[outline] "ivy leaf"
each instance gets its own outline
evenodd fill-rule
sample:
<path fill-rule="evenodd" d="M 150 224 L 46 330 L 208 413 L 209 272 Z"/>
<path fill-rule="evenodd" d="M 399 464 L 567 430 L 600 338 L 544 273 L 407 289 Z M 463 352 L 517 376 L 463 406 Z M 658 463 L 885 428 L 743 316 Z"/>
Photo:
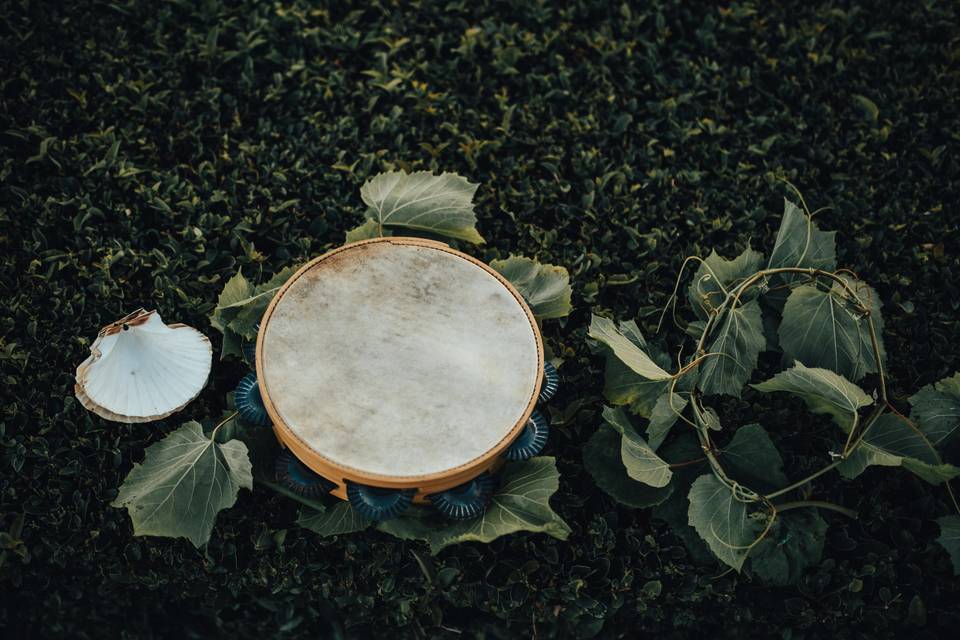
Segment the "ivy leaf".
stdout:
<path fill-rule="evenodd" d="M 946 446 L 960 431 L 960 371 L 951 377 L 941 380 L 933 385 L 927 385 L 909 399 L 912 408 L 910 417 L 935 447 Z"/>
<path fill-rule="evenodd" d="M 789 200 L 784 199 L 784 211 L 777 237 L 768 265 L 769 269 L 794 267 L 801 268 L 814 268 L 832 272 L 836 267 L 835 231 L 825 232 L 821 231 L 811 217 Z"/>
<path fill-rule="evenodd" d="M 505 260 L 495 260 L 490 263 L 491 267 L 505 277 L 518 291 L 530 307 L 535 317 L 539 319 L 551 319 L 564 317 L 570 314 L 572 289 L 569 282 L 569 275 L 565 267 L 540 263 L 526 257 L 512 256 Z"/>
<path fill-rule="evenodd" d="M 855 382 L 866 375 L 877 371 L 867 318 L 857 316 L 851 306 L 852 300 L 839 283 L 834 283 L 828 292 L 813 284 L 799 286 L 787 298 L 779 331 L 780 344 L 788 360 L 798 360 L 809 366 L 828 368 Z M 880 311 L 881 301 L 873 289 L 861 281 L 846 278 L 849 287 L 864 301 L 869 303 L 880 350 L 881 362 L 885 357 L 882 338 L 883 321 Z"/>
<path fill-rule="evenodd" d="M 719 560 L 739 572 L 742 568 L 751 547 L 763 530 L 765 524 L 750 516 L 747 504 L 736 499 L 730 489 L 709 472 L 701 476 L 692 484 L 688 497 L 690 504 L 688 514 L 688 522 L 693 527 Z"/>
<path fill-rule="evenodd" d="M 472 200 L 478 186 L 453 173 L 444 173 L 438 176 L 426 171 L 408 173 L 392 171 L 379 174 L 366 182 L 361 188 L 361 198 L 368 207 L 364 217 L 382 226 L 399 227 L 437 234 L 481 245 L 485 241 L 475 228 L 476 220 Z"/>
<path fill-rule="evenodd" d="M 240 487 L 252 490 L 252 470 L 246 445 L 236 439 L 222 445 L 207 437 L 199 423 L 190 421 L 146 449 L 144 462 L 133 466 L 121 486 L 112 506 L 127 509 L 134 526 L 134 535 L 151 535 L 165 537 L 186 537 L 198 548 L 208 541 L 218 512 L 234 504 Z"/>
<path fill-rule="evenodd" d="M 656 488 L 661 488 L 668 484 L 672 476 L 669 464 L 659 457 L 655 452 L 635 430 L 622 410 L 603 407 L 603 419 L 622 436 L 621 447 L 621 455 L 623 463 L 629 477 L 643 483 Z"/>
<path fill-rule="evenodd" d="M 783 470 L 783 460 L 766 431 L 760 425 L 753 423 L 738 428 L 729 444 L 722 449 L 721 462 L 730 476 L 754 490 L 765 493 L 785 487 L 789 482 Z"/>
<path fill-rule="evenodd" d="M 627 473 L 620 450 L 622 437 L 610 424 L 603 424 L 591 437 L 584 446 L 582 454 L 583 465 L 601 489 L 621 504 L 636 508 L 645 508 L 660 504 L 669 498 L 674 490 L 673 482 L 661 488 L 656 488 L 632 479 Z"/>
<path fill-rule="evenodd" d="M 677 394 L 667 392 L 658 398 L 650 416 L 650 420 L 646 431 L 649 444 L 652 449 L 656 451 L 663 442 L 676 422 L 688 403 L 688 399 Z"/>
<path fill-rule="evenodd" d="M 742 388 L 748 381 L 757 364 L 759 354 L 763 349 L 766 343 L 759 304 L 754 300 L 734 308 L 728 308 L 721 318 L 714 338 L 707 350 L 711 355 L 702 362 L 699 368 L 700 373 L 699 386 L 705 395 L 724 394 L 740 397 Z"/>
<path fill-rule="evenodd" d="M 362 516 L 347 502 L 342 501 L 323 511 L 305 507 L 301 508 L 297 522 L 301 526 L 310 530 L 322 536 L 330 536 L 351 533 L 363 530 L 369 527 L 373 523 Z"/>
<path fill-rule="evenodd" d="M 778 516 L 777 520 L 766 537 L 751 551 L 748 570 L 764 583 L 777 586 L 785 586 L 797 583 L 805 571 L 818 565 L 822 557 L 828 524 L 815 509 L 804 509 L 799 511 Z"/>
<path fill-rule="evenodd" d="M 813 413 L 830 415 L 844 431 L 849 432 L 853 424 L 854 416 L 860 408 L 873 403 L 872 399 L 859 387 L 833 371 L 820 368 L 809 368 L 797 361 L 793 367 L 777 374 L 769 380 L 751 386 L 759 391 L 768 393 L 782 391 L 799 396 Z"/>
<path fill-rule="evenodd" d="M 936 541 L 947 551 L 950 556 L 955 576 L 960 574 L 960 516 L 954 515 L 949 515 L 937 519 L 941 534 Z"/>
<path fill-rule="evenodd" d="M 549 506 L 549 499 L 559 488 L 559 475 L 553 457 L 537 457 L 521 462 L 507 463 L 501 472 L 500 485 L 483 515 L 470 520 L 458 521 L 427 519 L 415 516 L 398 518 L 380 523 L 378 529 L 404 539 L 420 539 L 428 542 L 434 555 L 449 545 L 470 541 L 488 543 L 504 535 L 521 531 L 545 533 L 563 541 L 569 536 L 570 528 Z"/>
<path fill-rule="evenodd" d="M 721 303 L 730 287 L 759 271 L 763 255 L 748 246 L 738 257 L 728 260 L 720 256 L 714 251 L 700 264 L 688 289 L 688 300 L 698 317 L 705 319 L 709 317 L 710 311 L 716 308 Z"/>
<path fill-rule="evenodd" d="M 362 224 L 346 232 L 345 237 L 345 242 L 349 243 L 393 235 L 388 229 L 382 229 L 382 235 L 380 226 L 376 220 L 368 219 Z"/>

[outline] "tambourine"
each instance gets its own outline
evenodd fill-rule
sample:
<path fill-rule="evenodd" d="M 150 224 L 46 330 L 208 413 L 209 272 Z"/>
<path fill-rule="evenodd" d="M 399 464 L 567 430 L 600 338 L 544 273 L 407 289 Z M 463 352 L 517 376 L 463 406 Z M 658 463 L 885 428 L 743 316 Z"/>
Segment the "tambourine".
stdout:
<path fill-rule="evenodd" d="M 244 379 L 236 394 L 236 406 L 245 420 L 272 426 L 285 451 L 277 461 L 277 474 L 287 486 L 306 496 L 330 493 L 349 502 L 364 516 L 378 521 L 400 514 L 411 502 L 429 503 L 451 518 L 467 518 L 481 514 L 495 489 L 495 472 L 503 460 L 522 460 L 538 454 L 547 440 L 548 423 L 535 406 L 555 393 L 558 374 L 545 360 L 540 330 L 524 299 L 504 277 L 483 263 L 444 244 L 417 238 L 389 237 L 347 244 L 307 263 L 280 288 L 262 317 L 255 348 L 255 373 Z"/>

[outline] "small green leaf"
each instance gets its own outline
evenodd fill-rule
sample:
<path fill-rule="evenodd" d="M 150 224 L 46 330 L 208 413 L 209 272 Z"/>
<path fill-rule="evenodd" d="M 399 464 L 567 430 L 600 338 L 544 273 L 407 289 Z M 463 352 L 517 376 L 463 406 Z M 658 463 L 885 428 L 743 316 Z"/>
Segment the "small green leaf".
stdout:
<path fill-rule="evenodd" d="M 392 235 L 388 229 L 383 229 L 381 235 L 381 229 L 380 225 L 376 220 L 368 219 L 362 224 L 346 232 L 345 237 L 345 242 L 349 243 Z"/>
<path fill-rule="evenodd" d="M 622 410 L 603 407 L 603 419 L 622 436 L 621 453 L 623 464 L 630 478 L 656 488 L 661 488 L 668 484 L 672 476 L 668 463 L 661 459 L 639 434 L 635 430 Z"/>
<path fill-rule="evenodd" d="M 936 541 L 949 553 L 953 567 L 954 575 L 960 575 L 960 516 L 954 515 L 949 515 L 937 519 L 941 534 Z"/>
<path fill-rule="evenodd" d="M 238 271 L 225 285 L 218 299 L 218 303 L 211 316 L 211 324 L 215 328 L 223 332 L 239 310 L 236 304 L 249 298 L 254 294 L 254 286 Z"/>
<path fill-rule="evenodd" d="M 475 228 L 476 220 L 472 200 L 478 186 L 453 173 L 444 173 L 438 176 L 425 171 L 410 173 L 393 171 L 379 174 L 368 181 L 361 188 L 361 196 L 368 209 L 364 216 L 382 226 L 399 227 L 437 234 L 477 244 L 483 243 L 484 239 Z"/>
<path fill-rule="evenodd" d="M 559 475 L 553 457 L 537 457 L 521 462 L 506 463 L 501 473 L 499 488 L 482 516 L 468 520 L 459 521 L 439 520 L 427 515 L 427 520 L 417 515 L 398 518 L 380 523 L 377 529 L 404 539 L 420 539 L 428 542 L 434 555 L 449 545 L 470 541 L 488 543 L 504 535 L 521 531 L 545 533 L 563 541 L 569 536 L 570 528 L 549 506 L 549 499 L 559 487 Z"/>
<path fill-rule="evenodd" d="M 221 445 L 207 437 L 199 423 L 191 421 L 147 448 L 143 464 L 135 464 L 124 480 L 112 505 L 119 508 L 126 507 L 134 526 L 134 535 L 151 535 L 165 537 L 186 537 L 198 548 L 208 541 L 218 513 L 234 504 L 240 487 L 252 490 L 252 470 L 247 448 L 242 442 L 234 440 Z"/>
<path fill-rule="evenodd" d="M 960 432 L 960 371 L 951 377 L 941 380 L 933 385 L 927 385 L 909 399 L 912 408 L 910 417 L 935 447 L 947 446 Z"/>
<path fill-rule="evenodd" d="M 877 372 L 868 319 L 857 315 L 849 295 L 839 283 L 834 283 L 829 292 L 814 284 L 799 286 L 790 294 L 783 311 L 783 319 L 779 328 L 780 344 L 788 360 L 798 360 L 808 366 L 828 368 L 855 382 L 867 374 Z M 849 287 L 869 306 L 880 349 L 881 362 L 885 356 L 882 341 L 883 320 L 880 312 L 881 301 L 873 289 L 861 281 L 846 278 Z"/>
<path fill-rule="evenodd" d="M 764 256 L 748 246 L 738 257 L 728 260 L 720 256 L 714 251 L 700 264 L 688 289 L 688 301 L 700 319 L 706 319 L 712 310 L 718 307 L 731 287 L 759 271 Z"/>
<path fill-rule="evenodd" d="M 879 110 L 876 104 L 871 100 L 865 96 L 858 94 L 853 94 L 852 98 L 857 105 L 872 122 L 877 122 L 879 113 Z"/>
<path fill-rule="evenodd" d="M 297 522 L 301 526 L 310 530 L 322 536 L 330 536 L 351 533 L 363 530 L 369 527 L 373 522 L 364 518 L 347 502 L 339 502 L 333 506 L 322 511 L 305 507 L 301 508 Z"/>
<path fill-rule="evenodd" d="M 858 386 L 830 370 L 818 368 L 809 368 L 797 361 L 792 368 L 779 373 L 769 380 L 751 386 L 762 392 L 769 393 L 781 391 L 788 392 L 801 397 L 812 412 L 831 416 L 848 433 L 853 424 L 854 416 L 860 408 L 872 404 L 872 399 Z"/>
<path fill-rule="evenodd" d="M 653 450 L 657 450 L 663 442 L 676 422 L 688 403 L 687 399 L 675 393 L 672 394 L 668 392 L 658 398 L 650 416 L 650 421 L 646 430 L 648 442 Z"/>
<path fill-rule="evenodd" d="M 721 463 L 730 476 L 753 490 L 765 493 L 785 487 L 789 482 L 783 470 L 783 460 L 766 431 L 759 424 L 748 424 L 738 428 L 729 444 L 722 449 Z"/>
<path fill-rule="evenodd" d="M 571 312 L 571 301 L 572 289 L 569 282 L 569 274 L 564 267 L 541 263 L 524 257 L 512 256 L 505 260 L 495 260 L 490 263 L 491 267 L 505 277 L 520 293 L 538 319 L 549 319 L 565 317 Z"/>
<path fill-rule="evenodd" d="M 714 331 L 714 338 L 707 350 L 708 356 L 700 365 L 699 387 L 705 395 L 724 394 L 740 397 L 742 388 L 749 380 L 757 364 L 758 358 L 766 343 L 759 304 L 754 300 L 737 307 L 728 308 L 719 320 L 719 324 Z"/>
<path fill-rule="evenodd" d="M 778 516 L 776 521 L 768 535 L 750 552 L 749 572 L 766 584 L 781 586 L 796 584 L 806 571 L 818 565 L 821 561 L 828 525 L 815 509 L 804 509 Z"/>
<path fill-rule="evenodd" d="M 673 483 L 661 488 L 655 488 L 632 479 L 627 473 L 620 450 L 622 437 L 610 424 L 603 424 L 591 437 L 583 447 L 582 458 L 584 466 L 599 487 L 618 502 L 627 506 L 638 508 L 645 508 L 660 504 L 668 498 L 674 490 Z"/>
<path fill-rule="evenodd" d="M 689 494 L 688 522 L 693 527 L 719 560 L 739 572 L 742 568 L 752 545 L 756 542 L 764 527 L 764 523 L 750 515 L 747 503 L 736 499 L 730 489 L 709 472 L 699 477 L 692 485 Z"/>

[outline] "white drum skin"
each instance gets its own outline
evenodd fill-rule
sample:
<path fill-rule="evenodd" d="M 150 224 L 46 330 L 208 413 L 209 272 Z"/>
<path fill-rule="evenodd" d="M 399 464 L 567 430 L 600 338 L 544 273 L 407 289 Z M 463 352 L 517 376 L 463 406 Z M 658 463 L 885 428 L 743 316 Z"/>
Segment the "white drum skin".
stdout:
<path fill-rule="evenodd" d="M 376 486 L 438 490 L 454 486 L 488 469 L 524 426 L 536 401 L 543 373 L 542 337 L 529 309 L 510 284 L 486 265 L 441 243 L 412 238 L 385 238 L 346 245 L 308 263 L 281 288 L 264 314 L 257 345 L 257 371 L 261 394 L 280 440 L 313 470 L 341 485 L 347 480 Z"/>

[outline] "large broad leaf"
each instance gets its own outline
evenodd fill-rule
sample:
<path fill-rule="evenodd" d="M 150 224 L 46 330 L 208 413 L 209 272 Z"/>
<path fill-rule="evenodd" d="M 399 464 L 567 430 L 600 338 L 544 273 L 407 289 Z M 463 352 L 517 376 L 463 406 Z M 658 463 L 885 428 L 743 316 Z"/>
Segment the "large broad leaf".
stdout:
<path fill-rule="evenodd" d="M 788 484 L 788 480 L 784 473 L 782 459 L 766 431 L 759 424 L 748 424 L 738 428 L 732 440 L 721 452 L 721 463 L 729 476 L 755 491 L 766 493 L 782 488 Z"/>
<path fill-rule="evenodd" d="M 281 270 L 265 283 L 256 286 L 253 295 L 248 299 L 234 304 L 240 305 L 240 311 L 230 323 L 229 328 L 247 340 L 255 340 L 257 335 L 260 322 L 269 304 L 279 290 L 298 270 L 298 266 L 289 266 Z"/>
<path fill-rule="evenodd" d="M 201 425 L 191 420 L 163 439 L 147 448 L 143 464 L 136 464 L 126 477 L 112 506 L 126 507 L 133 523 L 135 535 L 150 535 L 166 537 L 186 537 L 198 548 L 208 541 L 218 513 L 234 504 L 240 487 L 252 490 L 252 472 L 247 447 L 241 442 L 236 440 L 220 444 L 204 435 Z"/>
<path fill-rule="evenodd" d="M 656 451 L 663 442 L 687 405 L 688 399 L 677 394 L 668 392 L 658 398 L 650 416 L 650 421 L 647 427 L 647 439 L 651 448 Z"/>
<path fill-rule="evenodd" d="M 785 305 L 779 331 L 780 344 L 788 360 L 797 360 L 809 366 L 828 368 L 855 382 L 867 374 L 877 371 L 870 332 L 869 319 L 858 314 L 852 307 L 852 299 L 838 282 L 827 291 L 814 284 L 803 285 L 792 291 Z M 880 312 L 881 302 L 875 291 L 863 282 L 847 279 L 848 285 L 864 303 L 868 303 L 877 337 L 882 361 L 885 356 L 882 340 L 883 320 Z"/>
<path fill-rule="evenodd" d="M 628 474 L 623 462 L 621 451 L 622 436 L 610 424 L 603 424 L 591 437 L 583 447 L 582 457 L 584 466 L 599 487 L 618 502 L 627 506 L 638 508 L 645 508 L 660 504 L 670 497 L 674 489 L 673 483 L 661 488 L 656 488 L 632 479 Z"/>
<path fill-rule="evenodd" d="M 489 265 L 506 278 L 521 294 L 535 316 L 540 319 L 548 319 L 566 317 L 571 311 L 571 301 L 572 289 L 569 282 L 569 274 L 564 267 L 541 263 L 525 257 L 512 256 L 505 260 L 494 260 Z"/>
<path fill-rule="evenodd" d="M 437 234 L 478 244 L 485 241 L 475 228 L 476 220 L 472 200 L 478 186 L 453 173 L 444 173 L 438 176 L 425 171 L 410 173 L 392 171 L 379 174 L 361 186 L 361 197 L 368 208 L 364 216 L 382 227 L 399 227 Z"/>
<path fill-rule="evenodd" d="M 894 467 L 901 466 L 903 458 L 883 450 L 863 440 L 851 453 L 846 460 L 841 461 L 836 470 L 845 478 L 850 479 L 857 478 L 868 466 L 881 466 Z"/>
<path fill-rule="evenodd" d="M 654 507 L 652 515 L 668 524 L 672 530 L 681 540 L 694 561 L 703 564 L 712 563 L 715 558 L 704 541 L 690 524 L 688 515 L 690 504 L 688 497 L 691 484 L 709 467 L 699 442 L 689 429 L 664 444 L 659 451 L 661 457 L 676 466 L 673 479 L 668 487 L 674 490 L 665 501 Z"/>
<path fill-rule="evenodd" d="M 954 515 L 938 518 L 937 522 L 940 527 L 941 535 L 937 538 L 937 542 L 947 551 L 951 559 L 955 576 L 960 574 L 960 516 Z"/>
<path fill-rule="evenodd" d="M 612 320 L 593 314 L 588 336 L 599 341 L 611 349 L 615 356 L 625 364 L 635 373 L 650 381 L 663 381 L 671 379 L 671 375 L 655 363 L 653 359 L 618 329 Z"/>
<path fill-rule="evenodd" d="M 669 482 L 672 476 L 669 463 L 660 458 L 641 436 L 637 433 L 622 409 L 612 409 L 604 406 L 602 418 L 622 436 L 621 449 L 622 461 L 629 477 L 645 484 L 658 488 L 666 486 Z"/>
<path fill-rule="evenodd" d="M 712 310 L 718 307 L 731 287 L 748 277 L 753 275 L 759 270 L 763 255 L 748 246 L 736 259 L 728 260 L 720 256 L 714 251 L 700 264 L 688 289 L 688 299 L 696 314 L 703 319 L 707 318 Z"/>
<path fill-rule="evenodd" d="M 666 358 L 655 352 L 652 346 L 647 344 L 635 323 L 631 321 L 622 323 L 618 329 L 611 320 L 598 316 L 593 316 L 590 335 L 606 347 L 607 355 L 604 394 L 608 401 L 615 405 L 629 405 L 632 412 L 646 417 L 650 416 L 659 397 L 669 389 L 672 379 L 657 361 L 668 364 Z M 646 375 L 639 372 L 634 368 L 640 368 Z"/>
<path fill-rule="evenodd" d="M 429 543 L 432 553 L 437 553 L 445 547 L 463 542 L 474 541 L 487 543 L 503 535 L 522 531 L 546 533 L 564 541 L 570 533 L 570 527 L 550 508 L 549 499 L 559 487 L 559 475 L 553 457 L 537 457 L 525 461 L 506 464 L 501 472 L 499 488 L 482 516 L 465 521 L 450 521 L 422 515 L 414 509 L 414 515 L 386 521 L 378 525 L 378 529 L 404 539 L 421 539 Z"/>
<path fill-rule="evenodd" d="M 909 399 L 912 406 L 911 418 L 932 444 L 939 447 L 945 446 L 960 433 L 960 371 L 951 377 L 942 380 L 932 385 L 926 386 Z"/>
<path fill-rule="evenodd" d="M 785 199 L 782 221 L 767 268 L 784 268 L 788 267 L 815 268 L 832 272 L 836 267 L 835 232 L 822 232 L 809 216 L 793 203 Z"/>
<path fill-rule="evenodd" d="M 713 340 L 707 348 L 709 355 L 700 365 L 699 387 L 705 395 L 724 394 L 740 397 L 742 388 L 748 381 L 757 364 L 759 354 L 764 348 L 766 340 L 764 336 L 762 319 L 759 304 L 754 300 L 734 308 L 730 308 L 717 320 L 718 324 L 713 330 Z"/>
<path fill-rule="evenodd" d="M 859 409 L 873 403 L 872 399 L 859 387 L 843 377 L 827 369 L 805 367 L 801 362 L 796 362 L 793 367 L 777 374 L 769 380 L 752 386 L 759 391 L 768 393 L 781 391 L 788 392 L 801 397 L 812 412 L 831 415 L 840 427 L 848 432 L 853 425 L 854 417 Z"/>
<path fill-rule="evenodd" d="M 867 446 L 873 457 L 879 459 L 882 464 L 891 460 L 890 456 L 898 457 L 902 466 L 931 484 L 938 484 L 960 476 L 960 468 L 944 463 L 933 445 L 918 427 L 909 420 L 892 413 L 885 413 L 878 417 L 866 433 L 860 446 Z"/>
<path fill-rule="evenodd" d="M 340 502 L 322 511 L 305 507 L 301 509 L 297 522 L 301 526 L 310 530 L 322 536 L 330 536 L 351 533 L 363 530 L 370 526 L 373 522 L 361 516 L 348 502 Z"/>
<path fill-rule="evenodd" d="M 709 473 L 701 476 L 692 484 L 688 497 L 690 504 L 688 514 L 688 522 L 693 527 L 719 560 L 739 572 L 742 568 L 750 549 L 764 529 L 764 522 L 757 518 L 751 516 L 748 504 L 735 498 L 731 490 L 713 475 Z"/>
<path fill-rule="evenodd" d="M 780 515 L 766 537 L 751 551 L 748 570 L 764 583 L 779 586 L 795 584 L 805 571 L 818 565 L 821 559 L 828 525 L 815 509 L 803 509 Z"/>

